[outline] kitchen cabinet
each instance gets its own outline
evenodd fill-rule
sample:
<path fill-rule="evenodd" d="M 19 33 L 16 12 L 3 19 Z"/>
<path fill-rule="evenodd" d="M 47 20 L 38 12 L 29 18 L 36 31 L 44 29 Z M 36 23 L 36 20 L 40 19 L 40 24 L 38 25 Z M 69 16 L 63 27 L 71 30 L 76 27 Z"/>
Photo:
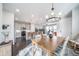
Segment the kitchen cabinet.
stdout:
<path fill-rule="evenodd" d="M 6 44 L 1 44 L 0 47 L 0 56 L 11 56 L 12 54 L 12 42 L 8 42 L 7 44 L 5 43 Z"/>

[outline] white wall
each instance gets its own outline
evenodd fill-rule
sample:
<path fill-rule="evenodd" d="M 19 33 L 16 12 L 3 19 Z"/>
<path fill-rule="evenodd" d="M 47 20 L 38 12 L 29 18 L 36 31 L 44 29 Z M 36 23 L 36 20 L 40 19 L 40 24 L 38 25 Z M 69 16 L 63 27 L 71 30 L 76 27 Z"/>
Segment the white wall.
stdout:
<path fill-rule="evenodd" d="M 72 32 L 72 18 L 70 17 L 66 18 L 62 18 L 60 22 L 60 30 L 63 36 L 68 37 L 66 36 L 70 36 L 71 38 Z"/>
<path fill-rule="evenodd" d="M 79 33 L 79 4 L 78 4 L 74 6 L 75 7 L 71 9 L 72 13 L 72 16 L 70 17 L 63 17 L 62 20 L 61 19 L 59 26 L 60 24 L 60 29 L 59 29 L 64 36 L 72 36 L 70 37 L 75 38 L 73 37 Z M 72 4 L 71 6 L 73 6 Z"/>
<path fill-rule="evenodd" d="M 0 2 L 0 42 L 4 41 L 2 39 L 2 33 L 1 35 L 2 29 L 2 4 Z"/>
<path fill-rule="evenodd" d="M 2 4 L 0 4 L 0 31 L 1 31 L 2 19 Z"/>
<path fill-rule="evenodd" d="M 3 24 L 7 24 L 10 25 L 9 30 L 8 28 L 9 34 L 9 40 L 13 40 L 14 43 L 14 14 L 9 12 L 3 11 L 3 21 L 2 19 Z"/>
<path fill-rule="evenodd" d="M 55 9 L 55 12 L 60 13 L 58 12 L 62 12 L 63 15 L 61 16 L 64 16 L 68 14 L 72 9 L 78 5 L 78 3 L 54 3 L 53 5 Z"/>
<path fill-rule="evenodd" d="M 79 4 L 78 7 L 74 8 L 72 11 L 72 35 L 73 37 L 79 33 Z"/>
<path fill-rule="evenodd" d="M 35 26 L 32 22 L 31 27 L 31 32 L 35 32 Z"/>

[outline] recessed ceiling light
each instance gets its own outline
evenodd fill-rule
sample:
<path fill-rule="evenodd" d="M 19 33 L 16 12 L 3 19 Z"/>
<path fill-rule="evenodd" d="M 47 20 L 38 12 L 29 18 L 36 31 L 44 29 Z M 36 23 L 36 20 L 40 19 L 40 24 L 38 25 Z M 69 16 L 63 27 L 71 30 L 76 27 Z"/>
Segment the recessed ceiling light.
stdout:
<path fill-rule="evenodd" d="M 20 10 L 18 9 L 16 9 L 16 12 L 20 12 Z"/>
<path fill-rule="evenodd" d="M 33 17 L 34 17 L 33 13 L 32 16 Z"/>
<path fill-rule="evenodd" d="M 47 20 L 48 16 L 47 14 L 45 18 L 46 18 Z"/>
<path fill-rule="evenodd" d="M 58 15 L 61 16 L 62 14 L 60 11 Z"/>

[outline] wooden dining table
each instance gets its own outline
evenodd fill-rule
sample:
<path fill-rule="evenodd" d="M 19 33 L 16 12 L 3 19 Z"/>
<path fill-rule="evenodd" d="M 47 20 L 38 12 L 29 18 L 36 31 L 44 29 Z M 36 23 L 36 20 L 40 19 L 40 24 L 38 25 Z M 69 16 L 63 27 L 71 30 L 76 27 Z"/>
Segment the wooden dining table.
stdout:
<path fill-rule="evenodd" d="M 32 40 L 32 44 L 35 45 L 37 45 L 41 48 L 46 52 L 49 54 L 47 55 L 51 55 L 51 53 L 54 53 L 56 49 L 59 45 L 63 44 L 65 38 L 61 37 L 57 37 L 57 39 L 51 39 L 45 40 L 47 39 L 41 38 L 40 40 L 36 39 L 38 40 L 34 39 Z"/>

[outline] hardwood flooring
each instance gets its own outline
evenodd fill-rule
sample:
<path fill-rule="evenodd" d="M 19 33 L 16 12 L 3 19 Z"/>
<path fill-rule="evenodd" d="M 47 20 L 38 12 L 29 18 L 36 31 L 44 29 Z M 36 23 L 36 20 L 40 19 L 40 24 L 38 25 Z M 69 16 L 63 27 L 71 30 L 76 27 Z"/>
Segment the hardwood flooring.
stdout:
<path fill-rule="evenodd" d="M 19 39 L 17 39 L 17 41 L 15 45 L 13 45 L 12 50 L 12 56 L 16 56 L 19 52 L 20 50 L 26 47 L 27 47 L 27 45 L 31 43 L 31 40 L 22 41 Z"/>

